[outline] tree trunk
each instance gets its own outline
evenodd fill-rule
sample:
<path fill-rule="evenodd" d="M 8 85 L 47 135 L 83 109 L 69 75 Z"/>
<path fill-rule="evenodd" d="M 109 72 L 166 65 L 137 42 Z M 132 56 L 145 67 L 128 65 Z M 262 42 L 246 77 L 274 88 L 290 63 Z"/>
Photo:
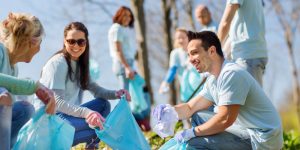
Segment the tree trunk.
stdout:
<path fill-rule="evenodd" d="M 145 78 L 148 90 L 150 94 L 151 98 L 151 102 L 153 105 L 154 100 L 153 99 L 153 95 L 151 83 L 151 78 L 149 68 L 148 57 L 148 53 L 146 41 L 146 28 L 144 12 L 144 8 L 143 3 L 144 5 L 144 0 L 131 0 L 131 4 L 133 13 L 135 18 L 135 28 L 137 37 L 138 47 L 138 66 L 142 77 L 143 76 Z"/>
<path fill-rule="evenodd" d="M 193 4 L 193 1 L 191 0 L 184 0 L 185 10 L 188 16 L 189 22 L 191 26 L 191 28 L 194 32 L 196 29 L 193 17 L 193 6 L 192 8 Z"/>
<path fill-rule="evenodd" d="M 162 0 L 163 20 L 164 38 L 164 39 L 166 46 L 168 50 L 168 61 L 171 52 L 173 48 L 172 43 L 172 37 L 171 32 L 172 26 L 172 22 L 170 18 L 171 8 L 170 4 L 167 2 L 170 0 Z M 173 81 L 170 85 L 170 96 L 169 103 L 173 105 L 175 105 L 177 100 L 176 91 L 175 83 Z"/>
<path fill-rule="evenodd" d="M 294 3 L 294 8 L 297 8 L 295 9 L 291 9 L 293 10 L 291 14 L 286 13 L 281 5 L 278 0 L 271 0 L 272 4 L 277 15 L 279 21 L 284 31 L 286 44 L 288 48 L 289 60 L 291 68 L 292 77 L 293 89 L 293 100 L 296 105 L 296 109 L 298 121 L 298 125 L 300 126 L 300 94 L 299 75 L 294 55 L 294 47 L 293 49 L 294 39 L 297 27 L 297 23 L 299 22 L 299 10 L 300 8 L 299 3 Z M 288 18 L 292 18 L 290 20 L 286 19 Z"/>

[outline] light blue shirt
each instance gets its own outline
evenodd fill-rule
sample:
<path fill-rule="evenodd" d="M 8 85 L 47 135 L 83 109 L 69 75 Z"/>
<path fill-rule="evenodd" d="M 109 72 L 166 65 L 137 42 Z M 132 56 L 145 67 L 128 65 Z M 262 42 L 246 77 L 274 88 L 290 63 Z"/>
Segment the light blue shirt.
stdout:
<path fill-rule="evenodd" d="M 63 55 L 61 54 L 57 54 L 50 59 L 43 68 L 42 78 L 41 76 L 40 82 L 50 89 L 63 90 L 65 91 L 64 100 L 71 104 L 74 104 L 79 105 L 81 102 L 82 94 L 81 96 L 80 89 L 81 89 L 77 79 L 74 80 L 76 81 L 71 81 L 69 77 L 67 76 L 68 70 L 68 66 L 66 61 Z M 71 60 L 71 66 L 74 71 L 77 69 L 75 61 Z"/>
<path fill-rule="evenodd" d="M 265 36 L 265 23 L 263 10 L 262 1 L 260 0 L 227 0 L 227 4 L 238 4 L 241 6 L 237 10 L 233 19 L 230 27 L 229 36 L 232 42 L 231 44 L 232 50 L 232 57 L 234 60 L 240 58 L 246 59 L 263 58 L 267 58 L 267 52 Z"/>
<path fill-rule="evenodd" d="M 115 60 L 118 60 L 117 54 L 117 50 L 115 42 L 120 42 L 122 46 L 122 51 L 125 58 L 125 59 L 129 60 L 133 60 L 135 55 L 136 51 L 131 45 L 130 39 L 134 37 L 129 35 L 129 29 L 128 27 L 124 27 L 117 23 L 114 23 L 109 30 L 108 35 L 109 44 L 110 52 L 111 57 Z"/>
<path fill-rule="evenodd" d="M 18 70 L 17 65 L 11 66 L 9 58 L 8 51 L 2 43 L 0 43 L 0 73 L 1 73 L 17 77 L 18 73 Z"/>
<path fill-rule="evenodd" d="M 221 73 L 217 79 L 211 75 L 208 79 L 203 89 L 200 94 L 217 105 L 217 106 L 238 104 L 240 107 L 239 114 L 235 123 L 247 129 L 248 132 L 251 138 L 252 146 L 253 149 L 278 149 L 282 148 L 283 141 L 282 132 L 282 128 L 280 118 L 278 113 L 273 105 L 260 86 L 250 74 L 245 70 L 244 70 L 234 63 L 225 61 L 222 67 Z"/>
<path fill-rule="evenodd" d="M 211 31 L 215 33 L 217 33 L 218 29 L 218 24 L 216 23 L 212 20 L 211 21 L 207 26 L 202 26 L 204 27 L 200 30 L 203 31 Z"/>
<path fill-rule="evenodd" d="M 183 75 L 184 70 L 186 67 L 188 63 L 188 61 L 187 52 L 183 50 L 185 49 L 179 48 L 175 48 L 177 49 L 172 50 L 170 54 L 169 67 L 170 68 L 174 66 L 178 67 L 177 68 L 177 70 L 179 81 L 181 81 L 182 73 Z"/>

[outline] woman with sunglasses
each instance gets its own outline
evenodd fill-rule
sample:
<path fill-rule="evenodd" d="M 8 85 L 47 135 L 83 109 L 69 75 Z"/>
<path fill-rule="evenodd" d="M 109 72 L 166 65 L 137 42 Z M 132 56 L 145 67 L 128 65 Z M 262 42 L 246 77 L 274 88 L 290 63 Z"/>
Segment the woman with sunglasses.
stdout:
<path fill-rule="evenodd" d="M 128 32 L 129 28 L 133 28 L 134 20 L 133 15 L 131 11 L 128 7 L 122 6 L 117 10 L 117 11 L 113 18 L 113 24 L 109 30 L 108 36 L 109 42 L 110 54 L 112 58 L 113 64 L 113 71 L 116 75 L 119 81 L 119 83 L 120 87 L 128 90 L 129 79 L 133 79 L 135 72 L 133 68 L 134 62 L 134 57 L 136 53 L 136 52 L 132 47 L 130 44 L 130 38 L 133 36 L 130 36 Z"/>
<path fill-rule="evenodd" d="M 32 80 L 17 78 L 18 73 L 17 62 L 24 62 L 29 63 L 35 54 L 39 51 L 42 38 L 44 32 L 43 27 L 39 19 L 34 16 L 28 14 L 14 13 L 9 13 L 8 17 L 0 23 L 0 150 L 9 150 L 15 143 L 20 128 L 30 119 L 34 112 L 34 107 L 26 101 L 15 101 L 15 95 L 30 95 L 35 93 L 40 100 L 45 104 L 47 104 L 46 111 L 47 113 L 51 114 L 55 113 L 55 102 L 53 92 L 45 87 L 41 84 Z"/>
<path fill-rule="evenodd" d="M 99 141 L 96 136 L 95 131 L 91 128 L 96 126 L 103 130 L 104 119 L 110 112 L 110 103 L 105 99 L 116 99 L 121 97 L 124 93 L 130 101 L 130 96 L 126 90 L 108 90 L 91 81 L 89 71 L 89 46 L 88 31 L 84 24 L 77 22 L 72 22 L 65 27 L 64 32 L 64 42 L 62 50 L 58 51 L 53 57 L 51 57 L 43 68 L 42 74 L 40 82 L 55 92 L 58 115 L 69 122 L 75 129 L 75 133 L 74 137 L 73 146 L 79 143 L 87 143 L 87 148 L 92 148 L 96 147 Z M 87 90 L 92 93 L 95 99 L 79 106 L 81 102 L 83 90 Z"/>

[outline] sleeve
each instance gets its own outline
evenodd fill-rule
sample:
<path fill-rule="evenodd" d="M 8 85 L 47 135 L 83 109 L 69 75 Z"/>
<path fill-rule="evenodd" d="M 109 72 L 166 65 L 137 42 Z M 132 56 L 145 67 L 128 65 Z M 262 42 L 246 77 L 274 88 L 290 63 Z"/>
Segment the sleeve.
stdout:
<path fill-rule="evenodd" d="M 16 77 L 15 77 L 0 73 L 0 87 L 4 87 L 5 88 L 11 93 L 17 95 L 30 95 L 34 93 L 35 93 L 36 89 L 37 89 L 37 85 L 35 81 L 26 79 L 20 79 Z"/>
<path fill-rule="evenodd" d="M 209 85 L 211 81 L 206 81 L 204 85 L 202 90 L 200 91 L 199 95 L 203 96 L 204 98 L 214 103 L 215 103 L 211 94 L 209 87 Z M 208 78 L 207 80 L 209 80 Z"/>
<path fill-rule="evenodd" d="M 227 0 L 227 4 L 236 4 L 243 5 L 244 0 Z"/>
<path fill-rule="evenodd" d="M 56 107 L 57 111 L 69 115 L 76 117 L 83 118 L 88 115 L 91 111 L 91 110 L 85 107 L 82 107 L 75 105 L 67 103 L 64 99 L 65 91 L 63 90 L 53 89 L 54 93 L 55 93 Z"/>
<path fill-rule="evenodd" d="M 170 54 L 169 67 L 170 68 L 174 66 L 179 66 L 179 62 L 177 52 L 176 54 L 176 50 L 172 50 Z"/>
<path fill-rule="evenodd" d="M 65 88 L 65 84 L 67 80 L 67 77 L 68 67 L 66 63 L 67 62 L 59 61 L 49 60 L 49 61 L 43 68 L 42 76 L 41 77 L 40 82 L 50 89 L 60 89 L 64 90 Z"/>
<path fill-rule="evenodd" d="M 177 66 L 172 66 L 174 67 L 170 67 L 168 70 L 168 71 L 167 75 L 164 80 L 168 83 L 171 83 L 175 78 L 175 77 L 177 70 Z"/>
<path fill-rule="evenodd" d="M 123 40 L 122 27 L 121 26 L 117 26 L 112 33 L 112 38 L 113 42 L 122 42 Z"/>
<path fill-rule="evenodd" d="M 88 87 L 88 89 L 95 98 L 113 99 L 117 99 L 116 94 L 115 96 L 116 91 L 114 90 L 108 90 L 100 86 L 96 83 L 95 82 L 91 82 Z"/>
<path fill-rule="evenodd" d="M 244 105 L 248 94 L 250 89 L 251 84 L 250 84 L 242 74 L 242 73 L 234 71 L 227 71 L 226 73 L 225 71 L 221 78 L 220 89 L 218 95 L 219 101 L 219 105 L 230 105 L 235 104 Z"/>

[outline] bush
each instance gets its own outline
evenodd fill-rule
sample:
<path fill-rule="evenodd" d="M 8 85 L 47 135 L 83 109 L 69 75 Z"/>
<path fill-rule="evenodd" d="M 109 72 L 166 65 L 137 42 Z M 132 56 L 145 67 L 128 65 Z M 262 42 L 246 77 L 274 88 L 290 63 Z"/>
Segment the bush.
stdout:
<path fill-rule="evenodd" d="M 284 132 L 283 135 L 284 141 L 284 145 L 283 149 L 286 150 L 300 150 L 300 137 L 299 133 L 296 133 L 296 132 L 292 130 L 288 132 Z"/>

